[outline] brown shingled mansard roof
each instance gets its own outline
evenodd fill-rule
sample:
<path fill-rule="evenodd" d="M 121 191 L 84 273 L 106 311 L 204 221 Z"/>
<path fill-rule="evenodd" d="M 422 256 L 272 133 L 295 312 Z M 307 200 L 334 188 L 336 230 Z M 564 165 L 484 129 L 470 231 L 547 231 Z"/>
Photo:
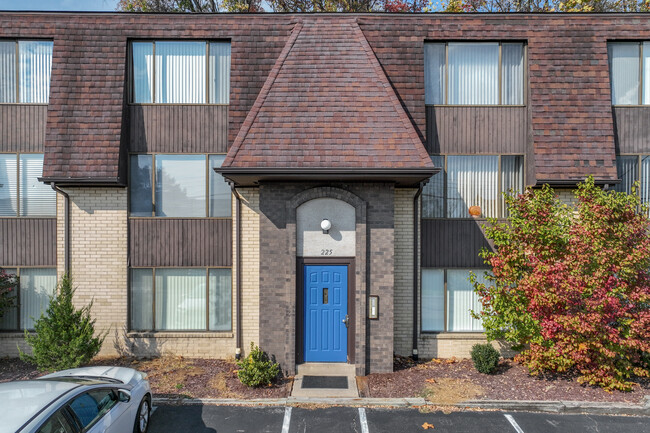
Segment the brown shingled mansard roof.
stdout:
<path fill-rule="evenodd" d="M 241 128 L 220 170 L 228 178 L 240 184 L 251 184 L 261 180 L 284 179 L 318 179 L 329 178 L 353 180 L 375 179 L 396 181 L 401 184 L 412 184 L 427 178 L 437 172 L 418 134 L 403 108 L 355 18 L 307 17 L 298 21 Z"/>

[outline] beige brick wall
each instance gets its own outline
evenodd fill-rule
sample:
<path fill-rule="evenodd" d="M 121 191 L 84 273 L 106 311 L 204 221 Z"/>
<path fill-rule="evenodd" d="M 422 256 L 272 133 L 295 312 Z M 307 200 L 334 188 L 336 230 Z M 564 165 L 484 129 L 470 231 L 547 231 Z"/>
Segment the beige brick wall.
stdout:
<path fill-rule="evenodd" d="M 488 342 L 485 335 L 481 333 L 441 333 L 439 334 L 421 334 L 419 340 L 419 353 L 420 357 L 425 359 L 432 358 L 469 358 L 472 346 L 475 344 Z M 507 345 L 497 342 L 492 342 L 492 345 L 500 351 L 503 356 L 513 356 L 514 354 Z"/>
<path fill-rule="evenodd" d="M 555 192 L 558 196 L 560 201 L 564 204 L 570 205 L 574 205 L 577 204 L 577 199 L 575 198 L 574 191 L 573 189 L 556 189 Z"/>
<path fill-rule="evenodd" d="M 70 197 L 70 226 L 71 234 L 70 243 L 71 277 L 75 288 L 75 302 L 78 306 L 86 305 L 93 300 L 92 314 L 96 321 L 96 329 L 101 332 L 109 332 L 99 355 L 110 355 L 115 353 L 114 340 L 116 333 L 124 329 L 127 319 L 127 250 L 128 246 L 127 227 L 127 188 L 64 188 Z M 64 200 L 59 196 L 57 214 L 57 269 L 60 277 L 64 271 Z"/>
<path fill-rule="evenodd" d="M 238 190 L 242 197 L 242 300 L 242 328 L 243 332 L 242 339 L 243 346 L 242 351 L 246 354 L 252 341 L 259 346 L 259 315 L 260 305 L 259 286 L 260 276 L 259 272 L 260 256 L 260 236 L 259 188 L 243 188 Z M 237 252 L 235 248 L 233 263 L 233 280 L 236 285 L 236 256 Z M 232 239 L 236 239 L 236 231 Z M 233 229 L 236 230 L 235 223 Z"/>
<path fill-rule="evenodd" d="M 413 294 L 413 199 L 417 189 L 395 189 L 394 208 L 394 235 L 394 258 L 395 262 L 394 269 L 394 350 L 398 355 L 408 356 L 412 355 L 412 324 L 413 312 L 412 308 Z"/>

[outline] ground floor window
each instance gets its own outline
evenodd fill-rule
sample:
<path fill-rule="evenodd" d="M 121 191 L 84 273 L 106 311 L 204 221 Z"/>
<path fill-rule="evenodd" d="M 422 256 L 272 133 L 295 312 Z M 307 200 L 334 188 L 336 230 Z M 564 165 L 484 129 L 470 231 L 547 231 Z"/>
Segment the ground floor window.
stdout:
<path fill-rule="evenodd" d="M 50 297 L 54 295 L 57 282 L 56 268 L 8 268 L 4 270 L 8 273 L 19 276 L 19 289 L 13 292 L 16 297 L 15 302 L 15 306 L 5 311 L 3 316 L 0 319 L 0 329 L 5 330 L 30 330 L 34 329 L 34 324 L 47 309 Z"/>
<path fill-rule="evenodd" d="M 232 329 L 232 281 L 231 268 L 132 268 L 130 274 L 130 329 L 138 331 L 150 330 L 171 331 L 228 331 Z"/>
<path fill-rule="evenodd" d="M 470 271 L 474 272 L 480 281 L 485 282 L 484 269 L 422 269 L 421 311 L 422 322 L 421 329 L 425 332 L 481 332 L 483 329 L 480 321 L 472 317 L 470 311 L 480 311 L 481 307 L 478 297 L 474 292 L 473 287 L 469 280 Z"/>

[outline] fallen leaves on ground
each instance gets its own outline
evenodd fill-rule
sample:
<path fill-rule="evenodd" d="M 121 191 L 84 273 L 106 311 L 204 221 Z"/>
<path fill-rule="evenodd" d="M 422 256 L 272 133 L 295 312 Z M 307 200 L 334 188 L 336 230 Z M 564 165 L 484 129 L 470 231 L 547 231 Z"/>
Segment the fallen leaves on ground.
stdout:
<path fill-rule="evenodd" d="M 423 425 L 422 423 L 422 428 L 426 430 L 430 429 L 434 429 L 435 428 L 434 425 L 427 422 L 426 421 Z"/>

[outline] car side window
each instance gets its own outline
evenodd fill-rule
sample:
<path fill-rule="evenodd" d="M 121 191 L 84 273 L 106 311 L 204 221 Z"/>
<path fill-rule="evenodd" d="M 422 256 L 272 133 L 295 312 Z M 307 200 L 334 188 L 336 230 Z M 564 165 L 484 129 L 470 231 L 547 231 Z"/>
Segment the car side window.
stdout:
<path fill-rule="evenodd" d="M 63 410 L 59 410 L 45 422 L 42 426 L 36 433 L 73 433 L 75 431 L 68 421 L 63 412 Z"/>
<path fill-rule="evenodd" d="M 69 407 L 76 417 L 83 431 L 94 424 L 112 408 L 116 405 L 118 400 L 115 393 L 109 389 L 100 389 L 87 392 L 77 397 L 70 402 Z"/>

